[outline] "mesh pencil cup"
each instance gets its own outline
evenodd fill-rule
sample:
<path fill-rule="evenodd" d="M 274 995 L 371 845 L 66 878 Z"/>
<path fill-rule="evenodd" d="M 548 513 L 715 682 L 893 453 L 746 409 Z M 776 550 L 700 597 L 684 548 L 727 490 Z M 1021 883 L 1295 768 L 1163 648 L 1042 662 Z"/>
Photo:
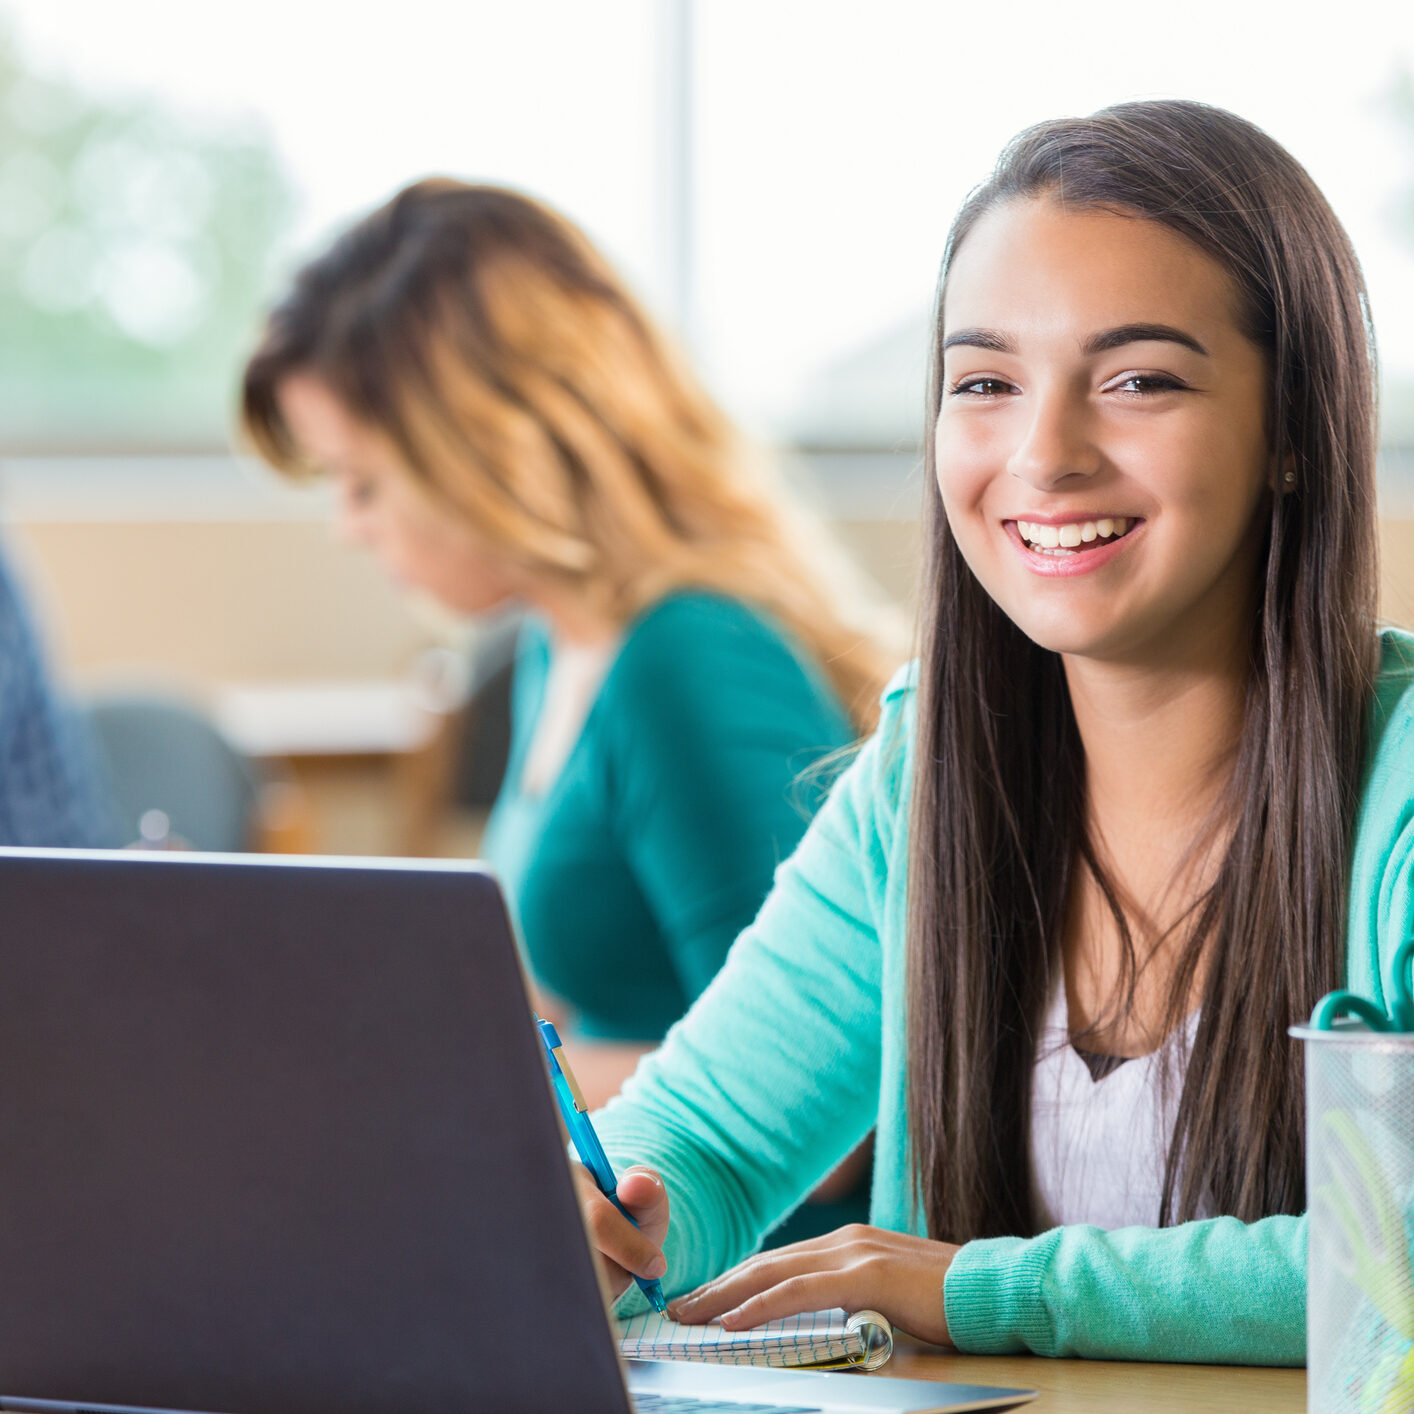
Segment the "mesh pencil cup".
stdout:
<path fill-rule="evenodd" d="M 1414 1408 L 1414 1278 L 1411 1274 L 1411 1242 L 1414 1238 L 1414 1033 L 1372 1030 L 1358 1023 L 1339 1021 L 1329 1028 L 1291 1027 L 1291 1034 L 1304 1042 L 1307 1101 L 1307 1186 L 1309 1222 L 1307 1330 L 1308 1410 L 1327 1414 L 1405 1414 Z"/>

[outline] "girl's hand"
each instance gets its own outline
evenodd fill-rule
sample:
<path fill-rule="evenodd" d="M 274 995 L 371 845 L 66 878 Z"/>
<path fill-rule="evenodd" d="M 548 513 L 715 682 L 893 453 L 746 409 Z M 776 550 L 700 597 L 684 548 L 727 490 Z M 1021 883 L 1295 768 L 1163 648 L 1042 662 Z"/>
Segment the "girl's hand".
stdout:
<path fill-rule="evenodd" d="M 850 1312 L 871 1308 L 886 1317 L 893 1326 L 934 1345 L 948 1343 L 943 1297 L 943 1278 L 958 1250 L 957 1246 L 856 1224 L 819 1238 L 756 1255 L 696 1291 L 670 1304 L 669 1316 L 687 1323 L 704 1323 L 719 1317 L 726 1330 L 744 1329 L 797 1313 L 841 1307 Z"/>
<path fill-rule="evenodd" d="M 661 1278 L 667 1269 L 661 1246 L 668 1229 L 668 1199 L 662 1180 L 655 1171 L 641 1166 L 629 1167 L 619 1178 L 616 1195 L 640 1226 L 635 1229 L 600 1191 L 587 1169 L 575 1164 L 574 1173 L 591 1242 L 599 1254 L 612 1297 L 616 1300 L 628 1287 L 635 1275 L 648 1279 Z"/>

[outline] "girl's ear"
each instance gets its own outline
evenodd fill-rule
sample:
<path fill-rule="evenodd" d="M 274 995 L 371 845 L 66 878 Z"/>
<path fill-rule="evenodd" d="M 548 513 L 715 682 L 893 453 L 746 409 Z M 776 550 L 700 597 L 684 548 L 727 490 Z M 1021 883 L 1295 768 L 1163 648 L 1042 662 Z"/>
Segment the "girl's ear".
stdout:
<path fill-rule="evenodd" d="M 1297 482 L 1296 468 L 1296 460 L 1293 453 L 1289 452 L 1279 458 L 1274 454 L 1270 465 L 1267 479 L 1269 488 L 1274 491 L 1291 492 L 1295 490 Z"/>

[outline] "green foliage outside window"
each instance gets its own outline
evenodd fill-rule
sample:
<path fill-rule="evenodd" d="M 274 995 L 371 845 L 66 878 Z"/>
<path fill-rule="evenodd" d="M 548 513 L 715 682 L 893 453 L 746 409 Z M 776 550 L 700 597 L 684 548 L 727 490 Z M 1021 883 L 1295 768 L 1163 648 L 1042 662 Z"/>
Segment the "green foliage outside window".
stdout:
<path fill-rule="evenodd" d="M 16 450 L 212 447 L 225 441 L 236 371 L 272 282 L 271 261 L 293 214 L 290 189 L 269 142 L 256 127 L 192 118 L 143 99 L 105 103 L 62 82 L 27 71 L 9 37 L 0 30 L 0 448 Z"/>

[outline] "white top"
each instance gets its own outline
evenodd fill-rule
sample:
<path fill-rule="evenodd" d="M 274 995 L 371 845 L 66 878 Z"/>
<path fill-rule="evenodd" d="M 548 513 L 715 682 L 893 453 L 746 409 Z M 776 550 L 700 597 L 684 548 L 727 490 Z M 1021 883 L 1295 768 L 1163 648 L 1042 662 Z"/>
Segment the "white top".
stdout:
<path fill-rule="evenodd" d="M 1166 1160 L 1188 1058 L 1199 1016 L 1197 1009 L 1150 1055 L 1129 1059 L 1098 1081 L 1070 1042 L 1067 999 L 1063 976 L 1053 991 L 1040 1041 L 1033 1081 L 1031 1154 L 1038 1213 L 1043 1228 L 1071 1224 L 1090 1224 L 1105 1229 L 1158 1225 Z M 1165 1061 L 1170 1061 L 1168 1096 L 1161 1106 L 1159 1078 Z"/>
<path fill-rule="evenodd" d="M 621 643 L 618 639 L 587 646 L 554 642 L 545 681 L 542 704 L 522 770 L 520 787 L 529 796 L 543 796 L 556 781 L 577 741 L 604 678 L 618 652 Z"/>

